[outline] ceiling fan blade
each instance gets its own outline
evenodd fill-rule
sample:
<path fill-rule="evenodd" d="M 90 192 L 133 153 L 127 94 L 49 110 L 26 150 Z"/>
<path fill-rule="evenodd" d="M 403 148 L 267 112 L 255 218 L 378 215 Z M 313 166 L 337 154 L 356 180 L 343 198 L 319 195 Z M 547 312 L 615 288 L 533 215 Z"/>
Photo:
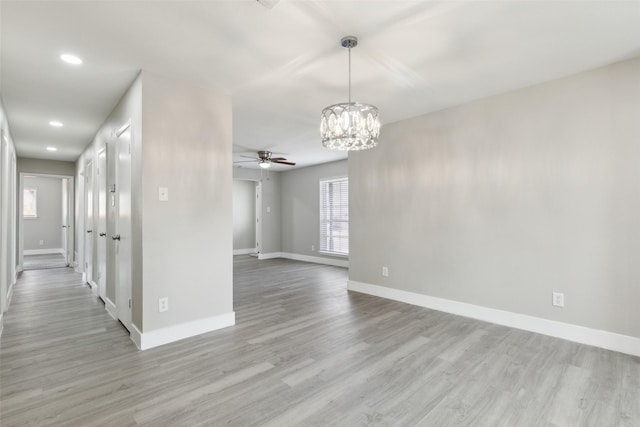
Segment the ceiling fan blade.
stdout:
<path fill-rule="evenodd" d="M 240 161 L 236 161 L 232 162 L 235 164 L 236 163 L 247 163 L 251 162 L 252 163 L 256 161 L 257 159 L 255 160 L 250 160 Z"/>
<path fill-rule="evenodd" d="M 293 166 L 297 164 L 293 162 L 283 161 L 277 161 L 272 159 L 272 163 L 282 164 L 286 165 L 290 165 Z"/>
<path fill-rule="evenodd" d="M 260 160 L 260 158 L 249 156 L 243 155 L 239 155 L 239 157 L 247 158 L 256 160 Z"/>
<path fill-rule="evenodd" d="M 287 160 L 286 158 L 282 157 L 277 157 L 275 158 L 271 158 L 272 161 L 278 161 Z"/>

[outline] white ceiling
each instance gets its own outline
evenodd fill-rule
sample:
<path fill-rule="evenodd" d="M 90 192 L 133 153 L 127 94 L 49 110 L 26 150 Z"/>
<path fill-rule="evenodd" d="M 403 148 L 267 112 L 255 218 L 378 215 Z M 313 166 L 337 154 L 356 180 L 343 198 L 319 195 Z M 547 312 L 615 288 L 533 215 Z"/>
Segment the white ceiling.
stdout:
<path fill-rule="evenodd" d="M 640 1 L 312 1 L 282 0 L 269 10 L 255 1 L 1 1 L 0 6 L 1 44 L 0 89 L 19 156 L 63 160 L 75 160 L 141 69 L 232 94 L 234 156 L 261 149 L 271 150 L 302 166 L 346 158 L 346 154 L 322 149 L 318 132 L 320 111 L 328 105 L 347 100 L 347 51 L 338 43 L 344 35 L 358 35 L 360 43 L 353 51 L 353 99 L 379 107 L 383 124 L 593 68 L 640 55 Z M 60 53 L 73 53 L 85 60 L 82 66 L 71 66 L 59 60 Z M 66 124 L 57 130 L 47 123 L 54 118 Z M 50 144 L 59 148 L 54 154 L 43 149 Z M 276 171 L 290 168 L 276 165 Z"/>

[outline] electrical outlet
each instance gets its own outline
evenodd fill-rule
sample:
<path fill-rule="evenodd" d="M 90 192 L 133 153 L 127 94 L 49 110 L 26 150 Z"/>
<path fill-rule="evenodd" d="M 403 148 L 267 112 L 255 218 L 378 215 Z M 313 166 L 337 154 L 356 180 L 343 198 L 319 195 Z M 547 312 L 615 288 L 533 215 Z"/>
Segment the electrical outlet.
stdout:
<path fill-rule="evenodd" d="M 314 251 L 315 251 L 315 245 L 311 245 L 311 250 Z"/>
<path fill-rule="evenodd" d="M 168 297 L 162 297 L 164 298 L 159 298 L 159 312 L 164 312 L 168 311 L 169 307 L 168 306 Z"/>
<path fill-rule="evenodd" d="M 389 275 L 389 270 L 387 266 L 383 266 L 382 269 L 382 276 L 384 277 L 388 277 Z"/>
<path fill-rule="evenodd" d="M 554 292 L 552 294 L 552 305 L 558 307 L 564 307 L 564 293 Z"/>
<path fill-rule="evenodd" d="M 44 245 L 44 240 L 39 240 L 39 245 L 42 246 Z"/>

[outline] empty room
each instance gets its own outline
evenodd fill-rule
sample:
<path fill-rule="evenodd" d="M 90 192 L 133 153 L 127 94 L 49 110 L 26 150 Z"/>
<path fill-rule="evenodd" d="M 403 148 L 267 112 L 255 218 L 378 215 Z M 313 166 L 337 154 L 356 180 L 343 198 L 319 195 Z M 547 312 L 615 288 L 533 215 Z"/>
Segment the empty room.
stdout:
<path fill-rule="evenodd" d="M 57 1 L 1 0 L 0 13 L 0 426 L 97 426 L 640 426 L 640 1 L 407 1 L 401 0 Z"/>

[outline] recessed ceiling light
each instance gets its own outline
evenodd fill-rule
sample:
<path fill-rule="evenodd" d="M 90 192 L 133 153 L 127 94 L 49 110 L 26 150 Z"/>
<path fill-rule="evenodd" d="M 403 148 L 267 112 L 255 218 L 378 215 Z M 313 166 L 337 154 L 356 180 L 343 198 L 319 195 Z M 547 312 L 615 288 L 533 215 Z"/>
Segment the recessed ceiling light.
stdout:
<path fill-rule="evenodd" d="M 78 65 L 82 64 L 83 60 L 78 57 L 74 55 L 68 54 L 63 54 L 59 56 L 63 61 L 73 65 Z"/>
<path fill-rule="evenodd" d="M 47 147 L 47 149 L 46 147 L 47 151 L 57 151 L 57 148 L 55 147 Z"/>
<path fill-rule="evenodd" d="M 63 125 L 63 123 L 59 121 L 53 120 L 49 122 L 50 125 L 54 127 L 62 127 Z"/>

